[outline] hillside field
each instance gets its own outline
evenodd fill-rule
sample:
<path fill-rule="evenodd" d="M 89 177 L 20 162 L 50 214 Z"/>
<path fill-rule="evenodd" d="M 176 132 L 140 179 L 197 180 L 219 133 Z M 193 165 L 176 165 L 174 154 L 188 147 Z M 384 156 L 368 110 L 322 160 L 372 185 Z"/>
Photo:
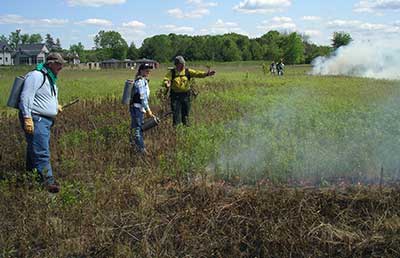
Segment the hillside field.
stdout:
<path fill-rule="evenodd" d="M 62 186 L 62 191 L 54 196 L 42 190 L 24 170 L 25 141 L 15 111 L 5 106 L 13 79 L 31 68 L 0 68 L 0 249 L 0 257 L 400 257 L 400 192 L 398 185 L 400 178 L 400 81 L 336 76 L 309 76 L 310 66 L 288 66 L 283 77 L 264 74 L 260 62 L 211 63 L 217 73 L 213 78 L 194 79 L 193 86 L 200 94 L 192 101 L 191 127 L 172 127 L 170 117 L 144 135 L 149 156 L 138 158 L 129 145 L 129 109 L 120 102 L 125 79 L 134 77 L 133 70 L 112 70 L 90 71 L 64 69 L 59 76 L 60 102 L 66 103 L 79 97 L 80 102 L 66 109 L 58 116 L 52 131 L 52 164 L 55 176 Z M 151 107 L 159 114 L 169 109 L 167 100 L 156 97 L 167 69 L 163 66 L 151 73 Z M 208 63 L 195 63 L 188 67 L 205 70 Z"/>

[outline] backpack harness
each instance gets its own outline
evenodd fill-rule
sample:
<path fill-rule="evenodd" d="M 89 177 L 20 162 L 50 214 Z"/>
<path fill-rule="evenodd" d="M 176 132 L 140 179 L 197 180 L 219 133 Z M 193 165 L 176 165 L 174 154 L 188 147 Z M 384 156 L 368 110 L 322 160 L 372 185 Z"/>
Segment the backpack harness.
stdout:
<path fill-rule="evenodd" d="M 176 69 L 172 69 L 171 71 L 172 79 L 173 80 L 177 77 L 181 77 L 181 75 L 177 76 L 176 73 Z M 185 68 L 185 74 L 184 76 L 188 78 L 188 81 L 190 81 L 191 77 L 190 78 L 190 73 L 188 68 Z"/>

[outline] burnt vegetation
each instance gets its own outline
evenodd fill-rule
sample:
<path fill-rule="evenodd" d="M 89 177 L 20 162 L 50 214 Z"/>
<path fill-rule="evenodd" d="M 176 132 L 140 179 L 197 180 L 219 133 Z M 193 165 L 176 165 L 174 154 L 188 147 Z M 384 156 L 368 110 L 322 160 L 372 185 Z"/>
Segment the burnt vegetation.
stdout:
<path fill-rule="evenodd" d="M 121 105 L 119 99 L 108 98 L 100 100 L 83 100 L 71 107 L 59 116 L 52 131 L 52 163 L 57 179 L 62 183 L 62 191 L 56 195 L 49 194 L 34 183 L 30 175 L 24 173 L 24 137 L 16 116 L 5 113 L 1 113 L 0 184 L 0 257 L 396 257 L 400 256 L 400 190 L 394 185 L 331 185 L 327 187 L 289 186 L 285 183 L 275 184 L 261 180 L 246 184 L 235 178 L 221 177 L 194 162 L 202 157 L 193 157 L 193 164 L 188 164 L 181 147 L 188 143 L 182 141 L 181 134 L 190 132 L 182 128 L 174 129 L 168 120 L 144 134 L 149 153 L 145 158 L 138 158 L 129 145 L 129 115 L 126 106 Z M 246 112 L 245 108 L 235 105 L 235 109 L 225 100 L 224 105 L 209 98 L 197 101 L 193 111 L 195 126 L 208 126 L 221 121 L 227 121 Z M 205 89 L 211 96 L 221 94 L 233 87 L 228 80 L 199 86 L 200 91 Z M 255 87 L 266 87 L 262 82 Z"/>

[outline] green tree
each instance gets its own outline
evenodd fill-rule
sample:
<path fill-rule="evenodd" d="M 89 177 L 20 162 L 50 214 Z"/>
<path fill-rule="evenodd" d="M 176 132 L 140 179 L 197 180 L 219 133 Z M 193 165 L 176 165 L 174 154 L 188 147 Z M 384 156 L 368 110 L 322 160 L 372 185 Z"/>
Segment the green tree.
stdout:
<path fill-rule="evenodd" d="M 61 39 L 57 38 L 52 50 L 55 51 L 60 52 L 62 51 L 61 42 L 60 44 L 60 40 Z"/>
<path fill-rule="evenodd" d="M 318 46 L 315 44 L 307 42 L 303 42 L 305 50 L 305 63 L 309 64 L 310 63 L 317 57 L 320 56 L 327 56 L 331 54 L 332 50 L 333 49 L 329 46 Z"/>
<path fill-rule="evenodd" d="M 31 34 L 29 38 L 29 41 L 28 42 L 32 44 L 38 43 L 42 43 L 43 39 L 41 35 L 39 34 Z"/>
<path fill-rule="evenodd" d="M 241 53 L 241 59 L 245 61 L 250 60 L 252 60 L 252 54 L 250 50 L 250 41 L 248 37 L 246 36 L 241 35 L 237 34 L 231 34 L 233 37 L 237 46 L 239 49 Z"/>
<path fill-rule="evenodd" d="M 50 34 L 46 34 L 45 39 L 45 44 L 49 50 L 50 51 L 52 51 L 54 48 L 55 44 L 54 40 L 51 36 Z"/>
<path fill-rule="evenodd" d="M 25 44 L 29 43 L 29 36 L 30 38 L 29 34 L 23 34 L 20 36 L 21 42 L 21 44 Z"/>
<path fill-rule="evenodd" d="M 105 58 L 113 58 L 121 60 L 125 59 L 127 54 L 128 48 L 127 42 L 123 39 L 119 32 L 113 31 L 105 31 L 101 30 L 95 37 L 94 42 L 95 44 L 97 49 L 102 50 L 97 52 L 103 57 L 108 56 Z"/>
<path fill-rule="evenodd" d="M 258 42 L 261 46 L 263 50 L 263 59 L 266 60 L 274 60 L 276 61 L 283 57 L 284 52 L 283 47 L 284 49 L 284 42 L 286 37 L 285 35 L 281 35 L 278 31 L 273 30 L 268 32 L 262 36 L 257 40 Z"/>
<path fill-rule="evenodd" d="M 352 38 L 350 34 L 345 32 L 334 32 L 333 35 L 332 42 L 332 46 L 335 50 L 342 46 L 348 45 L 352 40 Z"/>
<path fill-rule="evenodd" d="M 18 45 L 21 44 L 21 33 L 20 35 L 21 30 L 19 29 L 18 28 L 15 32 L 11 32 L 11 34 L 9 36 L 9 41 L 8 41 L 10 46 L 15 49 L 17 49 Z"/>
<path fill-rule="evenodd" d="M 8 44 L 8 39 L 5 35 L 1 34 L 0 37 L 0 42 L 3 42 Z"/>
<path fill-rule="evenodd" d="M 205 58 L 206 60 L 217 61 L 223 61 L 222 54 L 223 39 L 222 36 L 206 36 L 206 40 L 204 49 L 205 53 Z"/>
<path fill-rule="evenodd" d="M 241 53 L 238 47 L 234 41 L 230 38 L 229 37 L 225 39 L 224 38 L 223 45 L 221 51 L 223 61 L 240 61 L 241 59 Z"/>
<path fill-rule="evenodd" d="M 255 60 L 262 60 L 263 58 L 263 50 L 260 44 L 254 39 L 250 41 L 250 50 L 252 55 L 252 59 Z"/>
<path fill-rule="evenodd" d="M 70 46 L 69 50 L 71 53 L 75 53 L 78 54 L 79 57 L 81 62 L 85 62 L 87 61 L 86 59 L 84 47 L 82 43 L 80 41 L 78 44 L 74 44 Z"/>
<path fill-rule="evenodd" d="M 146 38 L 143 42 L 142 46 L 140 50 L 140 55 L 143 57 L 150 58 L 158 61 L 159 62 L 170 62 L 172 59 L 175 53 L 169 36 L 165 35 L 157 35 L 150 38 Z"/>
<path fill-rule="evenodd" d="M 127 58 L 131 59 L 132 60 L 138 59 L 139 57 L 139 51 L 136 47 L 134 43 L 135 42 L 132 42 L 129 47 L 127 53 Z"/>
<path fill-rule="evenodd" d="M 205 49 L 206 38 L 203 36 L 194 36 L 191 41 L 190 44 L 185 53 L 190 59 L 191 60 L 206 60 Z"/>
<path fill-rule="evenodd" d="M 304 47 L 301 36 L 295 32 L 293 32 L 285 39 L 285 43 L 284 50 L 285 48 L 284 56 L 284 60 L 289 64 L 296 64 L 303 63 L 304 61 Z"/>

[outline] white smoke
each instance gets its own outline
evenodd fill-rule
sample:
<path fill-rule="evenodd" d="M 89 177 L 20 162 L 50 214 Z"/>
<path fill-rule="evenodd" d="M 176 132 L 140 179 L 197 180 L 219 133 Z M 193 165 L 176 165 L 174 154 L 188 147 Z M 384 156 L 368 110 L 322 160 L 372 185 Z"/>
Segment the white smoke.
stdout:
<path fill-rule="evenodd" d="M 312 62 L 313 66 L 312 75 L 339 75 L 365 77 L 379 79 L 388 79 L 393 80 L 400 79 L 400 41 L 382 41 L 376 42 L 372 41 L 356 42 L 354 41 L 346 46 L 340 47 L 331 57 L 318 57 Z"/>

